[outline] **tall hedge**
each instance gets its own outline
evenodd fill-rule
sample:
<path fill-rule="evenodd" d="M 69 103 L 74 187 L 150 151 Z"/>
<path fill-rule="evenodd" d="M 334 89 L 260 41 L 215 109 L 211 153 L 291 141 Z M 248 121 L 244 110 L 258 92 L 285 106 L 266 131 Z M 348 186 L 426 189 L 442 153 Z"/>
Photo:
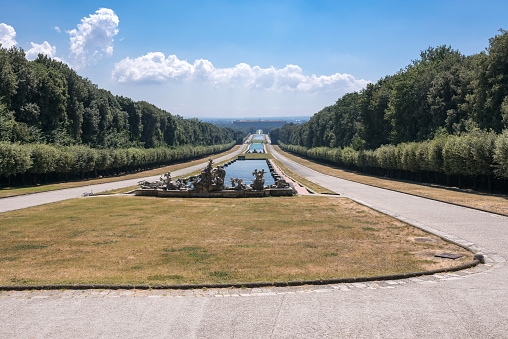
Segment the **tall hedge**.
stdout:
<path fill-rule="evenodd" d="M 383 145 L 374 150 L 355 150 L 351 147 L 339 148 L 318 147 L 314 148 L 307 148 L 303 146 L 286 144 L 279 142 L 282 149 L 311 158 L 328 162 L 342 167 L 359 169 L 374 168 L 385 170 L 388 175 L 393 171 L 405 171 L 414 173 L 427 171 L 448 176 L 453 175 L 459 177 L 459 185 L 461 176 L 473 178 L 475 187 L 477 177 L 486 177 L 489 185 L 492 177 L 504 180 L 508 178 L 508 129 L 498 135 L 494 133 L 476 129 L 468 133 L 457 135 L 440 135 L 431 140 L 420 142 L 401 143 L 397 145 Z"/>
<path fill-rule="evenodd" d="M 5 178 L 8 185 L 15 175 L 28 175 L 36 180 L 40 174 L 54 173 L 68 178 L 69 174 L 77 175 L 82 178 L 107 174 L 111 172 L 118 173 L 156 167 L 207 155 L 224 151 L 233 147 L 236 141 L 226 144 L 203 146 L 186 146 L 174 148 L 167 148 L 163 147 L 150 149 L 138 148 L 116 149 L 95 149 L 88 146 L 78 145 L 62 147 L 43 144 L 24 144 L 5 142 L 0 142 L 0 178 Z"/>

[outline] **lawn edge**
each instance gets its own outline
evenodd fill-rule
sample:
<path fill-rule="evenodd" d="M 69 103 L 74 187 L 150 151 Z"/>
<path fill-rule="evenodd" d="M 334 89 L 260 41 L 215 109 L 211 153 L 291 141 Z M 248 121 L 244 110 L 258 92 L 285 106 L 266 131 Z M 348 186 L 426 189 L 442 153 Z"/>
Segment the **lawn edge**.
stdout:
<path fill-rule="evenodd" d="M 175 285 L 119 284 L 59 284 L 37 285 L 8 285 L 0 286 L 0 291 L 15 291 L 38 290 L 93 290 L 99 289 L 116 290 L 153 290 L 157 289 L 172 290 L 186 290 L 210 288 L 224 289 L 227 288 L 250 288 L 273 287 L 281 287 L 311 285 L 320 285 L 352 283 L 375 281 L 397 280 L 411 278 L 428 275 L 432 275 L 440 273 L 453 272 L 474 267 L 480 263 L 480 259 L 476 259 L 470 262 L 455 266 L 427 271 L 405 273 L 367 277 L 339 278 L 310 280 L 290 281 L 260 282 L 232 283 L 190 284 Z"/>

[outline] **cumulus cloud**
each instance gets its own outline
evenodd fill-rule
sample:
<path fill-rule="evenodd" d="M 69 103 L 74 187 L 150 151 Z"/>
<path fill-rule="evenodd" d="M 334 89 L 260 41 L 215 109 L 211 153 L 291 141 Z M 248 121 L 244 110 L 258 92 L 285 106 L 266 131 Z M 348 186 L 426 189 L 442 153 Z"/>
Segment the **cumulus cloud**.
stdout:
<path fill-rule="evenodd" d="M 328 76 L 305 75 L 300 67 L 296 65 L 288 65 L 280 70 L 274 67 L 264 68 L 257 66 L 253 67 L 245 63 L 241 63 L 231 68 L 215 68 L 211 62 L 203 59 L 197 60 L 192 64 L 184 60 L 179 60 L 174 54 L 167 57 L 161 52 L 154 52 L 134 59 L 126 58 L 117 63 L 112 74 L 113 79 L 121 83 L 136 82 L 149 82 L 162 83 L 170 81 L 199 81 L 221 86 L 240 87 L 267 90 L 284 91 L 311 92 L 330 90 L 356 91 L 365 87 L 369 82 L 362 79 L 356 79 L 351 75 L 338 73 Z"/>
<path fill-rule="evenodd" d="M 77 28 L 67 32 L 70 36 L 70 45 L 71 55 L 78 67 L 94 61 L 100 59 L 104 53 L 110 57 L 113 53 L 113 38 L 118 32 L 119 19 L 112 9 L 100 8 L 95 13 L 83 18 Z"/>
<path fill-rule="evenodd" d="M 0 23 L 0 45 L 1 43 L 3 48 L 10 48 L 16 45 L 18 44 L 15 40 L 16 33 L 13 27 L 4 23 Z"/>
<path fill-rule="evenodd" d="M 45 40 L 43 44 L 38 44 L 31 42 L 32 48 L 27 51 L 26 54 L 26 58 L 29 60 L 33 60 L 37 58 L 39 54 L 42 54 L 47 56 L 53 59 L 56 53 L 56 47 L 51 45 L 46 41 Z"/>
<path fill-rule="evenodd" d="M 163 53 L 155 52 L 133 59 L 128 58 L 124 59 L 115 65 L 114 76 L 119 82 L 164 82 L 173 79 L 177 80 L 190 77 L 193 71 L 193 66 L 188 63 L 189 62 L 179 60 L 176 56 L 172 55 L 166 58 Z"/>

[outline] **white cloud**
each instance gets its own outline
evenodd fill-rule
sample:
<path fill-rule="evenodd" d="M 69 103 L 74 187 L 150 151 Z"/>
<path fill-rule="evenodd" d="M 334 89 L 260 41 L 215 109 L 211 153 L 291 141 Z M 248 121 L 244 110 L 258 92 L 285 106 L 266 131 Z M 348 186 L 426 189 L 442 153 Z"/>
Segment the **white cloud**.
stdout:
<path fill-rule="evenodd" d="M 15 40 L 16 33 L 13 27 L 4 23 L 0 23 L 0 44 L 2 44 L 2 47 L 8 49 L 18 44 Z"/>
<path fill-rule="evenodd" d="M 187 78 L 192 74 L 193 66 L 188 63 L 189 62 L 179 60 L 176 56 L 172 55 L 165 58 L 164 54 L 159 52 L 155 52 L 133 59 L 127 58 L 122 60 L 116 64 L 113 73 L 114 78 L 119 82 L 157 82 L 161 83 L 173 79 L 182 79 Z"/>
<path fill-rule="evenodd" d="M 55 26 L 54 29 L 59 33 L 61 33 L 61 28 L 60 30 L 59 26 Z"/>
<path fill-rule="evenodd" d="M 238 87 L 267 90 L 282 91 L 311 92 L 331 90 L 348 92 L 360 90 L 367 85 L 369 81 L 356 79 L 351 75 L 338 73 L 328 76 L 304 75 L 301 67 L 294 65 L 288 65 L 280 70 L 273 67 L 263 68 L 256 66 L 252 67 L 246 63 L 241 63 L 231 68 L 215 68 L 211 62 L 203 59 L 197 60 L 192 64 L 186 61 L 178 59 L 174 54 L 167 57 L 161 52 L 154 52 L 134 59 L 126 58 L 117 63 L 112 74 L 113 79 L 121 83 L 134 82 L 151 82 L 162 83 L 170 81 L 198 81 L 221 86 Z"/>
<path fill-rule="evenodd" d="M 26 58 L 29 60 L 33 60 L 37 58 L 38 54 L 42 54 L 47 56 L 53 59 L 56 53 L 56 47 L 51 45 L 46 41 L 45 40 L 43 44 L 38 44 L 31 42 L 32 48 L 27 51 L 26 54 Z"/>
<path fill-rule="evenodd" d="M 87 60 L 92 62 L 102 57 L 102 52 L 109 56 L 113 54 L 113 38 L 119 31 L 118 29 L 119 19 L 112 9 L 100 8 L 95 13 L 83 18 L 77 28 L 67 32 L 70 36 L 71 51 L 71 55 L 75 62 L 77 67 L 79 67 L 87 64 Z"/>

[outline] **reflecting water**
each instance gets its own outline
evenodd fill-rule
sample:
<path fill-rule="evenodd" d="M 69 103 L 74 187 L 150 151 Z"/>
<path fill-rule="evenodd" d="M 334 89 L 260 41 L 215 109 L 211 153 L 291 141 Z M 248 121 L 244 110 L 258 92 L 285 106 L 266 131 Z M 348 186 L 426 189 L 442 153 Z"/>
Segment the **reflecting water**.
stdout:
<path fill-rule="evenodd" d="M 264 152 L 264 148 L 263 144 L 259 143 L 254 143 L 250 145 L 249 150 L 251 152 L 255 150 L 259 153 L 260 152 Z"/>
<path fill-rule="evenodd" d="M 265 181 L 265 185 L 269 185 L 274 184 L 274 180 L 270 173 L 266 160 L 262 159 L 263 160 L 238 160 L 225 168 L 226 170 L 226 185 L 230 186 L 230 178 L 239 178 L 243 180 L 245 184 L 251 184 L 254 177 L 253 173 L 256 168 L 260 172 L 263 168 L 265 171 L 264 177 Z"/>

